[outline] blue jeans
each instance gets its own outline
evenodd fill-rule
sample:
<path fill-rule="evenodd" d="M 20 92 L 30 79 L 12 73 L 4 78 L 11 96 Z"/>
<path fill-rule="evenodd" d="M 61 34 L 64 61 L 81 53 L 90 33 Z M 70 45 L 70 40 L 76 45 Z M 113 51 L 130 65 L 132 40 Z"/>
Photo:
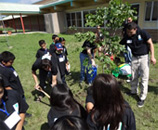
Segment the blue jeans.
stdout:
<path fill-rule="evenodd" d="M 81 51 L 80 56 L 80 62 L 81 66 L 80 77 L 80 82 L 84 81 L 85 79 L 85 74 L 86 66 L 83 65 L 85 59 L 88 58 L 88 65 L 87 66 L 91 64 L 92 64 L 92 63 L 88 55 L 87 54 L 83 54 Z"/>

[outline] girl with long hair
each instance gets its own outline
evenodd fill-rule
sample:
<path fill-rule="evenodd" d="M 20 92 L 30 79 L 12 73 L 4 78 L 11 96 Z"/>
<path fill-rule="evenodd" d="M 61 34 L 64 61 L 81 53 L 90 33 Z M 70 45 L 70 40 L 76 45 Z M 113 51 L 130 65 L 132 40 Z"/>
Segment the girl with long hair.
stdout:
<path fill-rule="evenodd" d="M 119 88 L 119 85 L 117 81 L 112 75 L 104 74 L 99 74 L 94 80 L 92 87 L 91 86 L 92 92 L 92 97 L 94 100 L 94 106 L 90 113 L 89 114 L 87 120 L 87 122 L 91 130 L 136 130 L 134 113 L 133 112 L 128 104 L 124 99 Z"/>
<path fill-rule="evenodd" d="M 52 127 L 55 121 L 59 118 L 63 116 L 69 115 L 74 116 L 82 117 L 86 118 L 86 113 L 84 109 L 73 97 L 72 93 L 68 87 L 64 84 L 57 84 L 57 85 L 53 87 L 51 92 L 50 99 L 51 108 L 49 112 L 47 117 L 48 119 L 48 123 L 50 127 Z"/>

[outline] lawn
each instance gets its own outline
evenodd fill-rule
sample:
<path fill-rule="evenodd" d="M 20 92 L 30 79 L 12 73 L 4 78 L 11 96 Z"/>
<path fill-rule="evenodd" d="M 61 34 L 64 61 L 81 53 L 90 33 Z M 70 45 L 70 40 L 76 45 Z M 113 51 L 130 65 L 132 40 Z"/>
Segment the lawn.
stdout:
<path fill-rule="evenodd" d="M 19 76 L 24 88 L 26 99 L 30 107 L 29 108 L 28 112 L 32 114 L 32 118 L 27 118 L 28 123 L 25 127 L 26 130 L 48 130 L 47 119 L 47 114 L 50 108 L 48 98 L 44 97 L 41 102 L 34 101 L 36 92 L 34 89 L 34 82 L 32 78 L 31 71 L 31 67 L 35 59 L 35 55 L 39 47 L 38 42 L 39 40 L 43 39 L 46 41 L 48 48 L 52 41 L 51 38 L 51 34 L 34 33 L 36 34 L 21 34 L 13 36 L 5 37 L 0 37 L 0 52 L 5 51 L 10 51 L 15 54 L 16 58 L 14 64 L 14 66 L 19 75 Z M 158 62 L 155 66 L 151 65 L 150 66 L 149 92 L 143 108 L 137 108 L 137 101 L 132 97 L 126 95 L 125 92 L 129 91 L 131 85 L 126 83 L 126 80 L 121 79 L 122 85 L 120 86 L 125 99 L 129 102 L 135 114 L 136 120 L 136 124 L 137 130 L 154 130 L 158 129 L 158 75 L 157 77 L 158 69 Z M 73 35 L 68 35 L 62 34 L 58 36 L 66 38 L 66 46 L 68 50 L 69 55 L 68 56 L 71 66 L 71 71 L 72 75 L 66 77 L 66 80 L 74 95 L 77 100 L 84 105 L 85 101 L 87 84 L 84 84 L 82 88 L 79 87 L 79 79 L 80 69 L 79 54 L 81 50 L 82 42 L 77 42 Z M 154 44 L 155 48 L 155 56 L 158 61 L 158 52 L 158 44 Z M 101 68 L 99 65 L 98 73 L 101 73 Z M 12 47 L 8 47 L 7 44 L 10 46 Z"/>

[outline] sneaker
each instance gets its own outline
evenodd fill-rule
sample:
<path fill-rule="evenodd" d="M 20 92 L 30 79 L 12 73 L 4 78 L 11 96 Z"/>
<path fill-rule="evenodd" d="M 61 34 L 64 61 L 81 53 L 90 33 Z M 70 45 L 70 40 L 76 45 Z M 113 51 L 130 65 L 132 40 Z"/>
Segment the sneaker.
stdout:
<path fill-rule="evenodd" d="M 137 94 L 136 93 L 126 92 L 126 95 L 131 96 L 136 96 Z"/>
<path fill-rule="evenodd" d="M 137 105 L 139 106 L 137 107 L 141 107 L 140 108 L 144 106 L 144 100 L 140 100 L 141 101 L 138 101 Z"/>
<path fill-rule="evenodd" d="M 129 79 L 127 79 L 126 82 L 129 83 L 132 81 Z"/>
<path fill-rule="evenodd" d="M 88 85 L 89 87 L 92 86 L 92 83 L 89 83 Z"/>
<path fill-rule="evenodd" d="M 25 116 L 27 118 L 32 117 L 32 114 L 28 113 L 26 113 Z"/>
<path fill-rule="evenodd" d="M 28 124 L 28 123 L 25 119 L 23 125 L 24 126 Z"/>

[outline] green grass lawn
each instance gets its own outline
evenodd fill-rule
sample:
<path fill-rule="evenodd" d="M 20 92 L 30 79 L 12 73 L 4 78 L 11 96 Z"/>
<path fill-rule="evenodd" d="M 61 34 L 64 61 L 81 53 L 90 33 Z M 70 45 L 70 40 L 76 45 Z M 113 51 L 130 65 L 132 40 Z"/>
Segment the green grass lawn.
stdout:
<path fill-rule="evenodd" d="M 47 48 L 52 43 L 51 34 L 45 34 L 38 33 L 34 34 L 21 34 L 13 36 L 5 37 L 0 37 L 0 52 L 5 51 L 10 51 L 15 54 L 16 58 L 14 64 L 14 66 L 19 75 L 21 81 L 23 85 L 25 92 L 26 99 L 30 107 L 29 108 L 28 112 L 33 115 L 31 118 L 27 119 L 28 123 L 25 127 L 26 130 L 48 130 L 47 119 L 47 114 L 50 108 L 49 101 L 46 96 L 42 101 L 44 102 L 38 102 L 34 101 L 36 91 L 34 89 L 34 82 L 32 78 L 31 71 L 31 67 L 35 59 L 35 55 L 39 47 L 38 42 L 39 40 L 44 39 L 47 44 Z M 122 81 L 121 89 L 125 99 L 129 102 L 135 114 L 136 120 L 136 124 L 137 130 L 154 130 L 158 129 L 158 62 L 155 66 L 151 65 L 150 66 L 149 92 L 143 108 L 137 108 L 137 101 L 132 97 L 127 96 L 125 93 L 126 91 L 130 90 L 130 84 L 127 84 L 125 80 L 117 79 Z M 80 88 L 78 82 L 79 84 L 80 64 L 79 57 L 80 49 L 83 44 L 76 41 L 73 35 L 58 35 L 66 38 L 66 46 L 68 50 L 69 55 L 68 56 L 71 66 L 71 71 L 72 75 L 65 78 L 74 95 L 77 100 L 84 105 L 85 101 L 87 84 L 84 84 L 84 88 Z M 158 44 L 154 44 L 155 48 L 155 56 L 158 61 Z M 101 73 L 101 68 L 99 65 L 98 73 Z M 8 44 L 13 48 L 8 48 L 7 44 Z"/>

